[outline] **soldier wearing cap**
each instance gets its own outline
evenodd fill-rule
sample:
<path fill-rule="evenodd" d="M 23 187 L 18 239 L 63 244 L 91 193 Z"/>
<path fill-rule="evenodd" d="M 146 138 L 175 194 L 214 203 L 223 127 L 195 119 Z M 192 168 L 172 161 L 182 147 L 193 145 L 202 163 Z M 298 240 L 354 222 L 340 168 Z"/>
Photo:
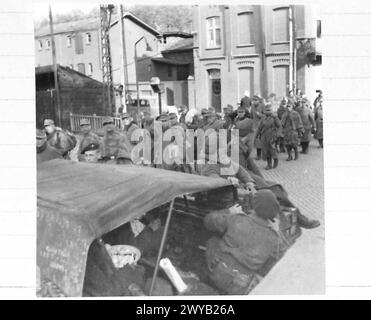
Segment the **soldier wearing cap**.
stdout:
<path fill-rule="evenodd" d="M 79 161 L 83 161 L 84 159 L 83 154 L 83 150 L 89 145 L 93 143 L 96 144 L 100 145 L 101 143 L 101 138 L 95 133 L 92 130 L 90 121 L 88 119 L 84 118 L 85 119 L 81 119 L 79 123 L 80 127 L 80 136 L 79 134 L 77 138 L 78 140 L 78 155 Z"/>
<path fill-rule="evenodd" d="M 102 143 L 102 158 L 103 162 L 111 164 L 132 164 L 131 153 L 132 147 L 128 139 L 127 135 L 122 132 L 115 126 L 113 117 L 105 117 L 102 122 L 104 131 L 104 135 Z"/>
<path fill-rule="evenodd" d="M 267 166 L 264 168 L 267 170 L 272 169 L 272 158 L 274 162 L 273 164 L 273 168 L 276 168 L 278 165 L 278 159 L 276 151 L 275 144 L 277 137 L 277 132 L 281 127 L 281 123 L 277 115 L 272 112 L 272 108 L 271 104 L 267 104 L 264 111 L 265 117 L 261 121 L 257 130 L 257 137 L 261 138 L 262 148 L 262 156 L 267 162 Z"/>
<path fill-rule="evenodd" d="M 265 108 L 264 104 L 263 99 L 259 94 L 255 94 L 252 99 L 251 116 L 253 120 L 255 133 L 258 127 L 262 117 L 264 116 L 264 108 Z M 260 139 L 257 136 L 254 140 L 254 145 L 257 150 L 257 155 L 255 159 L 256 160 L 261 160 L 262 148 Z"/>
<path fill-rule="evenodd" d="M 154 133 L 154 118 L 151 117 L 151 113 L 148 111 L 144 111 L 143 115 L 144 117 L 142 123 L 142 128 L 149 131 L 151 136 L 153 137 Z"/>
<path fill-rule="evenodd" d="M 217 117 L 215 113 L 212 113 L 212 110 L 211 110 L 204 108 L 201 111 L 201 120 L 202 118 L 201 129 L 203 129 L 205 131 L 209 129 L 212 129 L 217 131 L 224 128 L 224 121 L 217 119 Z"/>
<path fill-rule="evenodd" d="M 51 160 L 54 159 L 61 159 L 63 158 L 60 152 L 56 149 L 50 146 L 47 142 L 47 137 L 45 131 L 38 129 L 36 129 L 36 142 L 37 160 L 37 164 L 39 164 L 45 161 Z"/>
<path fill-rule="evenodd" d="M 278 131 L 277 136 L 277 147 L 278 151 L 283 153 L 286 152 L 285 148 L 284 137 L 283 133 L 282 128 Z M 280 105 L 277 110 L 277 115 L 280 120 L 281 122 L 282 120 L 283 114 L 287 111 L 287 107 L 288 99 L 285 97 L 284 96 L 280 103 Z"/>
<path fill-rule="evenodd" d="M 93 142 L 85 146 L 81 153 L 83 154 L 85 163 L 86 162 L 93 163 L 97 163 L 101 161 L 100 144 L 98 143 Z"/>
<path fill-rule="evenodd" d="M 316 127 L 315 138 L 318 140 L 319 144 L 319 148 L 323 148 L 323 99 L 321 98 L 316 102 L 316 106 L 314 112 L 314 118 L 316 123 Z"/>
<path fill-rule="evenodd" d="M 304 131 L 301 137 L 301 145 L 302 149 L 301 153 L 306 154 L 308 153 L 308 150 L 311 137 L 311 132 L 315 132 L 316 128 L 316 126 L 314 118 L 311 111 L 307 105 L 305 99 L 300 99 L 298 103 L 298 107 L 295 109 L 299 114 L 301 118 L 303 125 Z"/>
<path fill-rule="evenodd" d="M 246 116 L 245 108 L 240 106 L 237 110 L 237 116 L 234 122 L 234 128 L 239 130 L 239 163 L 241 166 L 250 170 L 256 175 L 263 176 L 253 160 L 250 155 L 253 149 L 254 131 L 254 125 L 253 120 Z"/>
<path fill-rule="evenodd" d="M 188 107 L 184 105 L 180 105 L 182 106 L 179 106 L 178 110 L 178 114 L 180 115 L 179 119 L 179 123 L 181 123 L 185 125 L 186 124 L 186 120 L 185 120 L 187 112 L 188 112 Z"/>
<path fill-rule="evenodd" d="M 77 142 L 76 138 L 73 134 L 66 130 L 62 130 L 61 128 L 55 126 L 54 121 L 50 119 L 44 119 L 44 128 L 47 135 L 47 140 L 49 145 L 57 150 L 61 153 L 63 157 L 67 157 L 69 151 L 71 151 L 75 147 Z"/>
<path fill-rule="evenodd" d="M 250 92 L 246 90 L 244 93 L 244 97 L 241 99 L 240 103 L 240 107 L 242 107 L 250 113 L 250 111 L 252 103 L 250 96 Z"/>
<path fill-rule="evenodd" d="M 138 142 L 132 141 L 132 136 L 135 130 L 138 129 L 139 129 L 139 127 L 134 121 L 133 117 L 128 113 L 123 113 L 121 117 L 124 127 L 123 126 L 123 131 L 127 136 L 131 144 L 134 146 Z"/>
<path fill-rule="evenodd" d="M 281 120 L 283 131 L 284 140 L 286 147 L 288 157 L 286 161 L 290 161 L 293 160 L 292 155 L 292 150 L 294 150 L 295 157 L 294 160 L 296 160 L 299 158 L 298 151 L 298 145 L 300 141 L 300 137 L 304 131 L 302 121 L 300 115 L 294 110 L 292 105 L 289 99 L 286 112 L 282 116 L 282 120 Z"/>

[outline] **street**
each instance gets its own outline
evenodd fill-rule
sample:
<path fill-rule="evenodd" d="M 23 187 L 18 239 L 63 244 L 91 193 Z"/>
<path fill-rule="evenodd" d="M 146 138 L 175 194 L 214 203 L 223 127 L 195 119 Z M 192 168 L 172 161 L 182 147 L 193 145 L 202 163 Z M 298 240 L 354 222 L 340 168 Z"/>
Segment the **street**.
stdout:
<path fill-rule="evenodd" d="M 290 198 L 300 209 L 303 214 L 310 218 L 320 220 L 321 226 L 315 230 L 318 235 L 324 235 L 324 183 L 323 160 L 323 149 L 317 148 L 318 144 L 317 140 L 311 140 L 308 154 L 299 154 L 299 159 L 296 161 L 285 161 L 287 157 L 286 153 L 279 153 L 279 165 L 277 169 L 265 170 L 266 162 L 261 160 L 256 162 L 266 179 L 277 182 L 282 184 L 288 192 Z"/>
<path fill-rule="evenodd" d="M 320 220 L 321 226 L 315 229 L 309 230 L 304 230 L 302 235 L 284 257 L 279 264 L 274 267 L 268 275 L 256 288 L 252 293 L 256 295 L 265 294 L 324 294 L 325 270 L 325 247 L 324 204 L 324 181 L 323 158 L 323 149 L 317 148 L 318 142 L 312 138 L 309 149 L 309 153 L 305 155 L 300 154 L 297 161 L 286 162 L 287 154 L 279 154 L 279 165 L 277 169 L 271 170 L 264 170 L 266 163 L 263 161 L 256 161 L 266 179 L 282 183 L 288 192 L 290 198 L 299 208 L 303 214 L 311 218 Z"/>

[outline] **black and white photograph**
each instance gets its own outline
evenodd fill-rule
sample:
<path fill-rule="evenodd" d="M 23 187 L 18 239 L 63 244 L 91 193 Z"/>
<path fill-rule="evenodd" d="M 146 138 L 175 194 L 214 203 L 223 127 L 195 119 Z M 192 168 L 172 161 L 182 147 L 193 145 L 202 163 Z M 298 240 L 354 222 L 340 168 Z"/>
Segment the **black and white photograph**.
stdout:
<path fill-rule="evenodd" d="M 36 152 L 37 202 L 36 297 L 131 297 L 207 296 L 324 295 L 326 282 L 324 184 L 324 151 L 327 146 L 324 139 L 323 110 L 325 92 L 322 86 L 322 38 L 321 11 L 317 5 L 277 4 L 265 5 L 252 3 L 234 4 L 151 5 L 147 4 L 35 2 L 33 6 L 34 41 Z"/>

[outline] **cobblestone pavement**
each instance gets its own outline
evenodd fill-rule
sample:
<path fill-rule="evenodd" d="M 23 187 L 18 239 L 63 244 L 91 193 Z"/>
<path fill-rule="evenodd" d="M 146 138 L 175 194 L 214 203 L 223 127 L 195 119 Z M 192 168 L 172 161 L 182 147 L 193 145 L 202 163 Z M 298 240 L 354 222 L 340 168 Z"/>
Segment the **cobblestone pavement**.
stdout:
<path fill-rule="evenodd" d="M 286 153 L 279 153 L 279 164 L 276 169 L 264 170 L 266 163 L 265 161 L 256 161 L 266 179 L 281 183 L 288 192 L 290 198 L 293 202 L 301 211 L 306 216 L 317 219 L 321 222 L 321 226 L 314 230 L 310 230 L 310 233 L 324 239 L 324 180 L 323 157 L 323 149 L 317 148 L 318 144 L 317 140 L 311 140 L 308 154 L 299 154 L 299 159 L 296 161 L 285 161 L 287 157 Z"/>
<path fill-rule="evenodd" d="M 295 161 L 286 162 L 287 154 L 279 153 L 279 165 L 277 169 L 267 170 L 263 169 L 267 164 L 263 161 L 257 161 L 258 166 L 262 169 L 263 175 L 266 179 L 275 181 L 281 183 L 289 193 L 289 197 L 292 201 L 301 211 L 306 216 L 320 220 L 321 226 L 315 229 L 307 230 L 303 229 L 303 234 L 296 242 L 294 246 L 276 266 L 265 279 L 256 289 L 253 294 L 323 294 L 325 291 L 325 248 L 324 203 L 324 182 L 323 149 L 317 148 L 318 144 L 317 140 L 311 140 L 309 151 L 307 155 L 299 154 L 299 159 Z"/>

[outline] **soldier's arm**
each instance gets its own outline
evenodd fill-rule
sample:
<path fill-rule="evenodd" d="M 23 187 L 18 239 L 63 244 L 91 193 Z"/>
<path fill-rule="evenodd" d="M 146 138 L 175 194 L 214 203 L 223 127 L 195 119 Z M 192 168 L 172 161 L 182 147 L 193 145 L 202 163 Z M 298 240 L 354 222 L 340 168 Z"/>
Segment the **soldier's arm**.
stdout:
<path fill-rule="evenodd" d="M 207 230 L 211 231 L 215 231 L 220 233 L 224 233 L 227 231 L 228 225 L 228 215 L 223 213 L 216 212 L 212 212 L 205 216 L 204 221 L 204 225 Z"/>
<path fill-rule="evenodd" d="M 311 124 L 314 130 L 316 127 L 316 126 L 314 118 L 311 112 L 309 112 L 309 119 Z"/>
<path fill-rule="evenodd" d="M 277 115 L 275 118 L 275 125 L 277 129 L 283 128 L 282 127 L 282 125 L 280 120 Z"/>
<path fill-rule="evenodd" d="M 248 171 L 241 166 L 240 165 L 237 173 L 236 176 L 242 183 L 254 183 L 254 179 L 251 176 Z"/>

